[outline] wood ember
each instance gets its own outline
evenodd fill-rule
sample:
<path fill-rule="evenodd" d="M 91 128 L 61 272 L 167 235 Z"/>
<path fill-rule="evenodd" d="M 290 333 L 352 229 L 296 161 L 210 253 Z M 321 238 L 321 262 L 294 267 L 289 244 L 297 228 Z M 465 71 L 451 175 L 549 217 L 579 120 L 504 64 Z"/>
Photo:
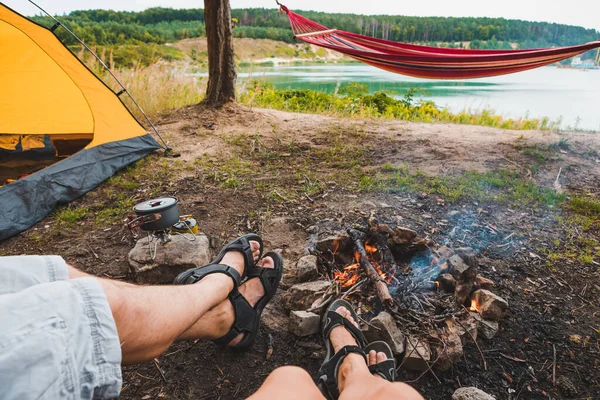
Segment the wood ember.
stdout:
<path fill-rule="evenodd" d="M 381 303 L 389 306 L 394 302 L 389 292 L 387 285 L 375 269 L 369 260 L 363 242 L 366 236 L 365 233 L 359 231 L 351 228 L 347 230 L 353 242 L 356 250 L 359 254 L 359 263 L 376 289 L 377 295 Z"/>

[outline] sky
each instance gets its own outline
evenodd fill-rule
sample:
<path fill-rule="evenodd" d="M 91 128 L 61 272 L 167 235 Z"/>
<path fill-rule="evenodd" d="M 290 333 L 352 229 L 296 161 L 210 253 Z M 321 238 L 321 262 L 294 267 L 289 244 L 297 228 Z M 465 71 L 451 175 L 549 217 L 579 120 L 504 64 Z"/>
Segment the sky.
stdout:
<path fill-rule="evenodd" d="M 412 1 L 390 0 L 280 0 L 292 10 L 312 10 L 332 13 L 336 12 L 349 13 L 406 15 L 411 16 L 500 17 L 533 21 L 546 21 L 592 28 L 600 31 L 600 0 L 505 0 L 497 1 L 475 0 L 430 0 Z M 60 15 L 74 10 L 87 9 L 107 9 L 137 11 L 153 7 L 190 8 L 199 8 L 203 6 L 203 0 L 35 0 L 39 5 L 50 13 Z M 276 8 L 275 0 L 230 0 L 232 8 L 260 7 Z M 27 0 L 0 0 L 10 7 L 26 15 L 34 15 L 38 13 L 36 8 L 30 5 Z"/>

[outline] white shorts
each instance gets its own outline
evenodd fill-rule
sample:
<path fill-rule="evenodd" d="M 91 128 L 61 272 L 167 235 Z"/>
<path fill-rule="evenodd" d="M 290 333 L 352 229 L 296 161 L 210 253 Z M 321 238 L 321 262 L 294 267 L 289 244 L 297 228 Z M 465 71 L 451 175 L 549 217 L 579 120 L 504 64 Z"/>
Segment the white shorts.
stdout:
<path fill-rule="evenodd" d="M 68 269 L 65 261 L 59 256 L 11 256 L 0 258 L 0 397 L 6 399 L 101 399 L 118 397 L 122 386 L 120 345 L 116 327 L 105 293 L 98 280 L 91 278 L 68 279 Z"/>

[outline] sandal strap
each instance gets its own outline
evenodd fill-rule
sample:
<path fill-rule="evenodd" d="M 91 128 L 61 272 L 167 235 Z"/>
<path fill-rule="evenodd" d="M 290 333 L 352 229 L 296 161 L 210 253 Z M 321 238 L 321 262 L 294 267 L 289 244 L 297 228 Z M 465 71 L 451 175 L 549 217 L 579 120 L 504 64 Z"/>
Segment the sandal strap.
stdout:
<path fill-rule="evenodd" d="M 228 275 L 233 281 L 235 291 L 241 282 L 242 278 L 237 270 L 225 264 L 209 264 L 207 265 L 189 270 L 179 275 L 174 282 L 176 284 L 193 284 L 199 281 L 206 276 L 215 273 L 222 273 Z"/>
<path fill-rule="evenodd" d="M 280 278 L 280 271 L 276 268 L 270 268 L 254 267 L 249 270 L 247 275 L 249 279 L 252 278 L 259 278 L 264 289 L 265 296 L 268 296 L 272 294 L 276 291 L 279 284 Z"/>
<path fill-rule="evenodd" d="M 391 382 L 395 382 L 396 364 L 394 359 L 388 359 L 382 362 L 369 366 L 369 370 L 371 374 L 377 374 L 383 378 Z"/>
<path fill-rule="evenodd" d="M 336 328 L 335 327 L 343 325 L 351 334 L 357 341 L 361 347 L 366 347 L 366 341 L 360 329 L 358 328 L 349 320 L 333 310 L 328 312 L 325 318 L 324 324 L 323 336 L 326 342 L 330 335 L 332 329 Z"/>
<path fill-rule="evenodd" d="M 250 243 L 251 240 L 259 242 L 261 255 L 263 246 L 262 239 L 258 235 L 252 234 L 247 234 L 237 238 L 225 246 L 219 253 L 217 257 L 212 263 L 219 263 L 228 251 L 237 251 L 243 254 L 244 260 L 244 271 L 241 278 L 243 279 L 251 269 L 255 267 L 254 257 L 252 253 L 252 249 Z"/>
<path fill-rule="evenodd" d="M 219 346 L 225 346 L 234 339 L 241 333 L 250 334 L 253 330 L 254 326 L 254 322 L 257 316 L 256 312 L 254 309 L 237 289 L 235 287 L 228 297 L 233 307 L 235 315 L 234 323 L 228 333 L 220 338 L 212 341 Z"/>
<path fill-rule="evenodd" d="M 350 345 L 342 348 L 336 352 L 332 358 L 323 364 L 318 374 L 319 376 L 318 380 L 326 386 L 330 394 L 336 399 L 339 397 L 339 391 L 337 383 L 337 376 L 339 367 L 347 355 L 354 353 L 362 355 L 367 363 L 367 358 L 362 348 L 358 346 Z"/>

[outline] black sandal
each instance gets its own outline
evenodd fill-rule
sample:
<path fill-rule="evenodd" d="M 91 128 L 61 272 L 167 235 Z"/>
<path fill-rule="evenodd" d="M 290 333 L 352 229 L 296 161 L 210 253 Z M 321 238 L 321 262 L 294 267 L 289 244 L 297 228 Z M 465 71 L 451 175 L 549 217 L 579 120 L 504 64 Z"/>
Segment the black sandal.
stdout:
<path fill-rule="evenodd" d="M 358 323 L 358 317 L 351 304 L 344 300 L 338 299 L 329 306 L 324 316 L 322 332 L 326 348 L 326 356 L 318 374 L 318 386 L 322 393 L 329 399 L 338 399 L 339 395 L 339 391 L 337 383 L 337 375 L 339 367 L 346 356 L 352 353 L 359 354 L 363 356 L 368 365 L 367 357 L 363 349 L 366 344 L 366 340 L 360 329 L 355 326 L 346 318 L 335 311 L 338 307 L 344 307 L 349 310 L 354 320 Z M 334 354 L 334 350 L 329 336 L 333 328 L 343 325 L 356 340 L 359 346 L 350 345 L 343 347 Z"/>
<path fill-rule="evenodd" d="M 274 268 L 265 268 L 254 266 L 248 273 L 248 279 L 259 278 L 263 286 L 265 293 L 253 308 L 236 288 L 230 293 L 229 298 L 234 309 L 235 315 L 234 322 L 229 332 L 222 337 L 213 341 L 218 345 L 225 346 L 229 343 L 241 333 L 246 333 L 241 342 L 231 347 L 237 349 L 245 349 L 252 345 L 259 331 L 260 320 L 262 312 L 267 304 L 272 298 L 276 292 L 282 277 L 283 271 L 283 260 L 281 256 L 274 252 L 269 252 L 263 257 L 272 257 L 274 264 Z"/>
<path fill-rule="evenodd" d="M 369 352 L 373 350 L 377 352 L 385 353 L 387 357 L 385 361 L 369 366 L 369 370 L 372 374 L 376 374 L 387 380 L 387 381 L 394 382 L 396 377 L 396 362 L 392 351 L 390 347 L 386 342 L 381 341 L 377 341 L 371 343 L 363 349 L 367 356 Z"/>
<path fill-rule="evenodd" d="M 234 290 L 238 286 L 251 269 L 255 267 L 254 257 L 253 256 L 250 241 L 257 241 L 259 244 L 259 258 L 261 257 L 263 249 L 263 243 L 261 237 L 255 234 L 245 234 L 232 241 L 223 247 L 215 259 L 205 266 L 192 268 L 179 274 L 174 280 L 174 284 L 193 284 L 199 281 L 206 276 L 213 273 L 223 273 L 231 277 L 234 282 Z M 234 268 L 223 264 L 219 264 L 228 251 L 238 251 L 242 253 L 244 257 L 244 271 L 241 276 Z"/>

